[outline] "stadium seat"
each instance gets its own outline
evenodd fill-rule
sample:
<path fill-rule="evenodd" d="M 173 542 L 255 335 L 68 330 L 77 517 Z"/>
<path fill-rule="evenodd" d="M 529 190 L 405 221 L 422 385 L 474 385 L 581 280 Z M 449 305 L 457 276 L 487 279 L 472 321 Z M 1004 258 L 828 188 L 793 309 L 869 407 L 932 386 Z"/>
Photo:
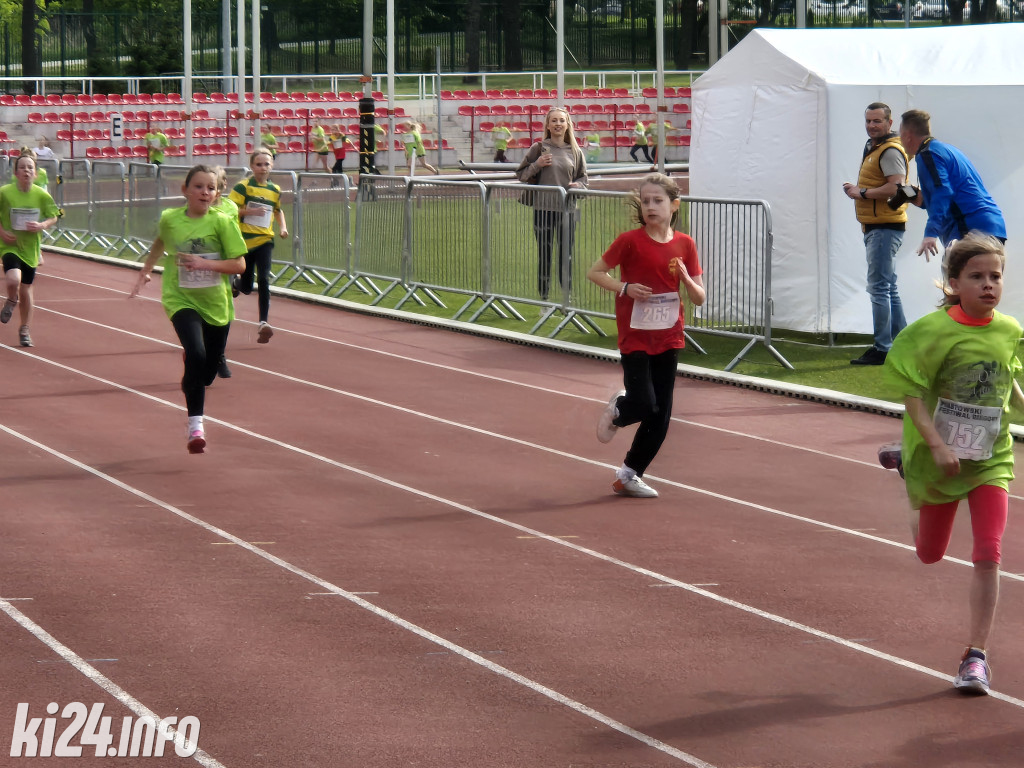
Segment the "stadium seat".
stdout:
<path fill-rule="evenodd" d="M 208 111 L 209 110 L 201 109 L 200 110 L 196 110 L 192 113 L 192 117 L 193 121 L 203 121 L 212 119 Z"/>
<path fill-rule="evenodd" d="M 132 148 L 128 146 L 123 145 L 116 148 L 117 156 L 123 158 L 132 156 Z"/>
<path fill-rule="evenodd" d="M 657 88 L 647 87 L 642 89 L 641 93 L 644 98 L 656 98 L 658 94 Z"/>
<path fill-rule="evenodd" d="M 27 117 L 27 123 L 40 123 L 44 122 L 44 118 L 42 113 L 38 112 L 30 112 Z"/>
<path fill-rule="evenodd" d="M 294 152 L 305 152 L 305 143 L 298 141 L 291 141 L 287 144 L 289 151 Z"/>
<path fill-rule="evenodd" d="M 586 107 L 589 114 L 603 114 L 605 105 L 599 104 L 590 104 Z"/>
<path fill-rule="evenodd" d="M 30 97 L 26 94 L 16 94 L 14 98 L 15 98 L 15 103 L 20 106 L 31 106 L 32 104 Z"/>
<path fill-rule="evenodd" d="M 629 103 L 620 103 L 617 107 L 617 112 L 624 114 L 632 114 L 635 112 L 635 108 L 633 104 Z"/>
<path fill-rule="evenodd" d="M 457 109 L 457 114 L 461 116 L 472 116 L 474 113 L 474 107 L 467 105 L 460 105 Z"/>
<path fill-rule="evenodd" d="M 136 105 L 140 103 L 136 94 L 122 94 L 122 103 L 128 105 Z"/>
<path fill-rule="evenodd" d="M 71 141 L 72 136 L 71 131 L 66 129 L 56 131 L 56 137 L 58 141 Z"/>
<path fill-rule="evenodd" d="M 111 146 L 101 147 L 101 154 L 103 158 L 117 158 L 117 149 Z"/>
<path fill-rule="evenodd" d="M 543 99 L 554 98 L 554 90 L 543 89 L 534 89 L 534 98 Z"/>
<path fill-rule="evenodd" d="M 578 99 L 582 98 L 582 93 L 580 89 L 565 89 L 565 99 Z"/>
<path fill-rule="evenodd" d="M 336 102 L 340 100 L 337 93 L 327 91 L 329 92 L 323 92 L 323 100 L 330 102 Z"/>
<path fill-rule="evenodd" d="M 209 129 L 208 137 L 213 138 L 226 138 L 227 134 L 226 128 L 216 125 Z"/>
<path fill-rule="evenodd" d="M 575 104 L 568 108 L 571 115 L 587 114 L 587 106 L 582 104 Z"/>
<path fill-rule="evenodd" d="M 86 147 L 85 154 L 86 158 L 91 159 L 98 159 L 102 158 L 102 150 L 98 147 Z"/>
<path fill-rule="evenodd" d="M 601 147 L 614 147 L 616 141 L 615 137 L 611 136 L 602 136 L 599 141 Z"/>
<path fill-rule="evenodd" d="M 322 92 L 307 92 L 306 97 L 308 101 L 317 102 L 321 102 L 324 100 Z"/>
<path fill-rule="evenodd" d="M 193 138 L 205 139 L 209 138 L 210 134 L 210 129 L 204 126 L 198 126 L 193 129 Z"/>
<path fill-rule="evenodd" d="M 579 121 L 576 126 L 576 130 L 581 131 L 588 131 L 592 130 L 593 126 L 592 122 L 588 121 Z"/>
<path fill-rule="evenodd" d="M 629 98 L 630 96 L 629 90 L 626 88 L 613 88 L 613 97 L 617 99 Z"/>
<path fill-rule="evenodd" d="M 492 132 L 496 123 L 487 121 L 488 122 L 482 122 L 478 125 L 480 131 L 485 132 Z M 404 126 L 399 125 L 396 129 L 396 133 L 404 132 Z M 397 129 L 399 128 L 403 129 L 400 131 Z"/>
<path fill-rule="evenodd" d="M 45 101 L 46 105 L 50 106 L 54 106 L 59 105 L 62 103 L 60 94 L 47 94 L 45 97 Z"/>
<path fill-rule="evenodd" d="M 480 115 L 490 115 L 490 107 L 487 105 L 479 105 L 474 108 L 474 114 L 479 116 Z"/>
<path fill-rule="evenodd" d="M 486 92 L 482 90 L 472 90 L 469 94 L 469 98 L 478 100 L 487 98 Z"/>
<path fill-rule="evenodd" d="M 533 89 L 519 89 L 518 94 L 519 98 L 524 99 L 532 99 L 535 97 L 535 93 Z"/>
<path fill-rule="evenodd" d="M 86 130 L 77 129 L 72 131 L 72 136 L 73 140 L 83 142 L 88 140 L 88 135 Z"/>
<path fill-rule="evenodd" d="M 692 89 L 689 87 L 681 87 L 676 89 L 676 97 L 683 99 L 683 98 L 687 99 L 691 98 L 692 94 Z"/>
<path fill-rule="evenodd" d="M 620 147 L 624 147 L 628 148 L 634 146 L 631 138 L 627 136 L 620 136 L 616 138 L 616 146 Z"/>
<path fill-rule="evenodd" d="M 88 140 L 93 141 L 100 141 L 104 140 L 104 132 L 100 129 L 93 128 L 89 130 L 87 134 Z"/>
<path fill-rule="evenodd" d="M 210 102 L 209 98 L 207 94 L 203 92 L 197 92 L 193 94 L 192 99 L 194 103 L 205 104 Z"/>
<path fill-rule="evenodd" d="M 32 94 L 30 97 L 30 104 L 34 106 L 46 106 L 47 104 L 46 97 L 40 94 Z"/>
<path fill-rule="evenodd" d="M 167 103 L 177 105 L 182 105 L 185 103 L 183 98 L 181 94 L 175 93 L 169 93 L 171 94 L 166 94 L 167 98 Z"/>
<path fill-rule="evenodd" d="M 57 123 L 61 122 L 59 115 L 55 112 L 47 112 L 42 115 L 42 122 L 51 123 Z"/>
<path fill-rule="evenodd" d="M 166 113 L 166 120 L 173 122 L 181 122 L 183 119 L 183 113 L 178 110 L 168 110 Z"/>
<path fill-rule="evenodd" d="M 507 110 L 505 106 L 500 104 L 491 106 L 491 114 L 501 116 L 507 114 Z"/>
<path fill-rule="evenodd" d="M 59 115 L 60 121 L 66 123 L 72 123 L 74 120 L 74 115 L 70 112 L 60 112 Z"/>
<path fill-rule="evenodd" d="M 135 113 L 135 117 L 136 121 L 143 122 L 148 122 L 150 119 L 150 112 L 146 110 L 140 110 Z"/>
<path fill-rule="evenodd" d="M 594 130 L 599 131 L 611 131 L 611 125 L 608 121 L 602 120 L 598 120 L 593 122 Z"/>
<path fill-rule="evenodd" d="M 153 96 L 153 94 L 145 93 L 137 94 L 137 103 L 144 105 L 151 105 L 155 103 Z"/>
<path fill-rule="evenodd" d="M 510 115 L 523 115 L 525 112 L 523 105 L 514 104 L 507 107 L 507 113 Z"/>
<path fill-rule="evenodd" d="M 344 108 L 342 114 L 345 119 L 357 119 L 359 116 L 358 109 L 350 107 L 348 108 Z"/>
<path fill-rule="evenodd" d="M 343 116 L 342 109 L 339 107 L 332 107 L 327 109 L 327 116 L 329 119 L 340 120 Z"/>
<path fill-rule="evenodd" d="M 153 104 L 165 104 L 169 103 L 169 99 L 167 95 L 162 93 L 152 93 Z"/>
<path fill-rule="evenodd" d="M 635 112 L 639 114 L 652 114 L 652 109 L 649 105 L 645 104 L 637 104 L 635 107 Z"/>
<path fill-rule="evenodd" d="M 503 89 L 501 93 L 502 98 L 511 99 L 519 98 L 518 90 L 513 89 Z"/>
<path fill-rule="evenodd" d="M 293 92 L 289 94 L 289 101 L 297 103 L 302 103 L 307 101 L 307 97 L 305 92 Z"/>
<path fill-rule="evenodd" d="M 103 122 L 107 120 L 107 114 L 103 112 L 99 111 L 94 111 L 89 114 L 89 119 L 93 122 Z"/>
<path fill-rule="evenodd" d="M 283 134 L 286 136 L 297 136 L 302 135 L 302 131 L 300 127 L 296 125 L 292 124 L 287 124 L 283 126 Z"/>
<path fill-rule="evenodd" d="M 599 98 L 598 88 L 584 88 L 581 90 L 582 98 L 586 99 Z"/>
<path fill-rule="evenodd" d="M 221 104 L 228 103 L 229 100 L 226 94 L 219 92 L 213 92 L 209 94 L 209 101 L 212 103 L 216 103 Z"/>
<path fill-rule="evenodd" d="M 121 94 L 107 94 L 107 104 L 112 105 L 121 105 L 123 102 Z"/>
<path fill-rule="evenodd" d="M 672 108 L 673 113 L 680 114 L 690 113 L 691 111 L 689 105 L 685 103 L 681 102 L 676 102 Z"/>
<path fill-rule="evenodd" d="M 597 93 L 598 98 L 615 98 L 615 94 L 613 89 L 609 88 L 599 88 Z"/>
<path fill-rule="evenodd" d="M 134 157 L 139 157 L 148 158 L 148 148 L 144 145 L 137 145 L 132 148 L 132 152 Z"/>

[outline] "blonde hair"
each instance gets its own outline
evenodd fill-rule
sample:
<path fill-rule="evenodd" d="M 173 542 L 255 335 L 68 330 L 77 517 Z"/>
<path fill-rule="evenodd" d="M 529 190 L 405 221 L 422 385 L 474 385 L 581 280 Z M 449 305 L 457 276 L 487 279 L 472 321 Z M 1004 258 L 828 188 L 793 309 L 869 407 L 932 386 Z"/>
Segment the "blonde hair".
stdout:
<path fill-rule="evenodd" d="M 564 114 L 566 119 L 565 143 L 570 147 L 574 154 L 577 165 L 582 157 L 582 151 L 579 146 L 575 137 L 572 121 L 567 110 L 559 107 L 554 107 L 546 113 L 544 124 L 544 132 L 543 139 L 550 139 L 550 130 L 548 126 L 548 121 L 551 115 L 556 112 L 560 112 Z"/>
<path fill-rule="evenodd" d="M 250 166 L 256 160 L 257 156 L 262 155 L 266 155 L 270 160 L 273 165 L 274 158 L 273 154 L 268 148 L 264 147 L 259 147 L 253 151 L 250 155 L 249 160 Z"/>
<path fill-rule="evenodd" d="M 960 297 L 952 292 L 949 280 L 959 278 L 964 268 L 972 257 L 982 255 L 993 254 L 999 257 L 1002 267 L 1005 267 L 1006 260 L 1005 249 L 1001 241 L 996 238 L 978 231 L 972 230 L 960 240 L 952 242 L 945 252 L 942 267 L 942 281 L 939 285 L 943 293 L 943 298 L 938 307 L 952 306 L 960 304 Z"/>
<path fill-rule="evenodd" d="M 676 181 L 664 174 L 658 173 L 652 173 L 642 179 L 639 186 L 632 191 L 626 199 L 626 203 L 632 210 L 632 216 L 635 221 L 642 226 L 646 225 L 642 212 L 641 191 L 644 186 L 652 185 L 660 187 L 665 193 L 671 202 L 680 199 L 681 191 Z M 671 214 L 670 225 L 674 227 L 679 213 L 677 209 Z"/>
<path fill-rule="evenodd" d="M 218 186 L 218 193 L 221 194 L 228 189 L 229 183 L 226 171 L 221 165 L 213 166 Z"/>
<path fill-rule="evenodd" d="M 14 170 L 17 171 L 19 163 L 21 159 L 27 157 L 33 160 L 34 165 L 38 166 L 38 159 L 35 151 L 31 147 L 23 146 L 20 149 L 19 154 L 14 163 Z"/>

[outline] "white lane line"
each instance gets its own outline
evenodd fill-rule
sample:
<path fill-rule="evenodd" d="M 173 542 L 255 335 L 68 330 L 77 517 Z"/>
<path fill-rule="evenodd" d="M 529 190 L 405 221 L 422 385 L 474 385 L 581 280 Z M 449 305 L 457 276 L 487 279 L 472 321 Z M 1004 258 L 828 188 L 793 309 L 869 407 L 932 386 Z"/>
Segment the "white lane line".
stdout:
<path fill-rule="evenodd" d="M 356 594 L 333 584 L 226 531 L 194 516 L 145 492 L 60 452 L 0 423 L 0 430 L 125 492 L 145 501 L 244 549 L 276 566 L 317 586 L 327 593 L 342 597 L 365 610 L 481 667 L 552 700 L 635 740 L 696 768 L 716 768 L 711 764 L 658 740 L 550 688 L 487 659 L 393 613 L 363 599 Z M 140 704 L 55 640 L 6 601 L 0 601 L 0 607 L 19 623 L 71 662 L 80 671 L 135 711 L 128 702 L 142 708 Z M 211 766 L 220 765 L 214 761 Z"/>
<path fill-rule="evenodd" d="M 756 616 L 892 663 L 951 683 L 953 677 L 948 675 L 763 610 L 713 593 L 698 587 L 585 547 L 567 539 L 545 533 L 482 511 L 469 506 L 344 463 L 314 452 L 218 419 L 206 419 L 247 436 L 395 489 L 512 529 L 526 535 L 542 539 L 627 570 L 685 590 Z M 84 469 L 148 500 L 153 498 L 119 481 L 39 443 L 0 423 L 1 430 Z M 760 505 L 667 480 L 660 480 L 664 483 L 736 504 L 819 525 L 828 525 Z M 272 562 L 284 564 L 281 560 L 246 542 L 212 527 L 175 507 L 159 502 L 159 506 L 207 528 Z M 182 406 L 84 372 L 75 371 L 85 377 L 179 410 L 185 410 Z M 536 445 L 539 449 L 597 466 L 612 467 L 596 461 Z M 855 535 L 906 549 L 910 547 L 861 533 L 851 532 Z M 72 372 L 69 366 L 25 353 L 29 357 Z M 1024 708 L 1024 701 L 1000 694 L 999 698 Z M 970 565 L 967 561 L 946 558 L 955 563 Z M 327 584 L 312 576 L 316 584 Z"/>
<path fill-rule="evenodd" d="M 582 456 L 429 414 L 402 406 L 275 371 L 232 360 L 232 365 L 323 391 L 347 397 L 373 405 L 506 442 L 571 460 L 607 469 L 615 466 Z M 913 552 L 916 548 L 904 543 L 873 535 L 863 530 L 844 527 L 675 481 L 648 473 L 647 478 L 685 490 L 820 528 L 826 531 L 837 532 Z M 0 344 L 0 348 L 16 352 L 74 373 L 180 410 L 184 407 L 71 367 L 37 354 L 27 353 L 20 349 Z M 49 310 L 57 315 L 173 348 L 180 348 L 176 344 L 89 320 Z M 270 440 L 269 438 L 208 416 L 205 421 L 220 424 L 244 434 Z M 947 555 L 944 560 L 959 565 L 973 568 L 973 563 Z M 1021 575 L 1001 571 L 1000 576 L 1008 580 L 1024 581 Z"/>
<path fill-rule="evenodd" d="M 551 388 L 440 363 L 428 361 L 300 331 L 289 330 L 275 325 L 275 330 L 312 340 L 319 341 L 363 352 L 495 382 L 578 400 L 604 404 L 607 400 Z M 877 462 L 866 461 L 740 431 L 672 416 L 672 421 L 729 435 L 758 441 L 772 445 L 848 462 L 885 471 Z M 151 338 L 76 316 L 46 309 L 47 302 L 38 302 L 35 307 L 73 320 L 120 332 L 128 333 L 139 338 Z M 105 286 L 75 281 L 57 276 L 56 279 L 125 295 L 123 291 Z M 159 303 L 159 299 L 139 296 L 147 300 Z M 156 339 L 152 340 L 171 346 L 178 346 Z M 235 320 L 242 323 L 253 325 L 250 321 Z M 255 370 L 264 370 L 249 365 Z"/>
<path fill-rule="evenodd" d="M 64 660 L 131 711 L 138 717 L 148 716 L 158 723 L 162 718 L 128 693 L 69 648 L 60 642 L 40 626 L 16 608 L 7 600 L 0 598 L 0 609 L 18 624 L 52 650 Z M 198 747 L 192 756 L 195 761 L 208 768 L 224 768 L 223 764 Z M 172 727 L 168 727 L 168 733 L 174 733 L 173 742 L 184 750 L 186 746 L 185 738 Z M 39 448 L 53 454 L 49 449 L 35 443 Z M 23 437 L 16 433 L 10 432 L 16 436 Z M 102 659 L 96 661 L 112 661 Z"/>
<path fill-rule="evenodd" d="M 294 383 L 369 403 L 375 406 L 476 434 L 508 442 L 565 459 L 607 469 L 616 467 L 593 459 L 559 450 L 546 445 L 436 416 L 364 395 L 312 381 L 231 360 L 231 365 L 260 373 Z M 718 493 L 712 490 L 647 473 L 647 478 L 697 494 L 814 526 L 823 529 L 912 552 L 915 547 L 878 536 L 873 536 L 862 530 L 850 528 Z M 31 353 L 19 348 L 0 344 L 0 348 L 12 351 L 74 374 L 154 401 L 178 411 L 185 411 L 180 404 L 71 367 L 38 354 Z M 207 415 L 206 422 L 218 424 L 251 437 L 261 439 L 311 457 L 319 457 L 299 447 Z M 123 333 L 170 347 L 178 348 L 177 344 L 108 326 L 81 318 L 73 317 L 86 324 Z M 1024 576 L 1000 570 L 999 577 L 1012 581 L 1024 582 Z M 973 568 L 974 564 L 967 560 L 946 555 L 943 559 L 949 562 Z"/>

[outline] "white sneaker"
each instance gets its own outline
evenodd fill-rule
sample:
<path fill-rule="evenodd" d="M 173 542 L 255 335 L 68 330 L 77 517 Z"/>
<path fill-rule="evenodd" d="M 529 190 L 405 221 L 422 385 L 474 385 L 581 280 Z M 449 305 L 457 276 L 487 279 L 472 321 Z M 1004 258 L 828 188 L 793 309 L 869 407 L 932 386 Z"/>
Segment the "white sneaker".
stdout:
<path fill-rule="evenodd" d="M 597 426 L 597 437 L 600 442 L 607 443 L 613 438 L 619 427 L 613 424 L 613 420 L 618 416 L 617 402 L 618 398 L 625 395 L 625 390 L 620 390 L 612 396 L 600 417 Z"/>
<path fill-rule="evenodd" d="M 268 343 L 274 332 L 271 326 L 266 322 L 260 322 L 258 328 L 257 339 L 257 343 L 264 344 Z"/>
<path fill-rule="evenodd" d="M 612 486 L 614 492 L 618 495 L 639 498 L 653 498 L 659 496 L 658 492 L 643 481 L 641 477 L 637 475 L 627 481 L 616 479 Z"/>

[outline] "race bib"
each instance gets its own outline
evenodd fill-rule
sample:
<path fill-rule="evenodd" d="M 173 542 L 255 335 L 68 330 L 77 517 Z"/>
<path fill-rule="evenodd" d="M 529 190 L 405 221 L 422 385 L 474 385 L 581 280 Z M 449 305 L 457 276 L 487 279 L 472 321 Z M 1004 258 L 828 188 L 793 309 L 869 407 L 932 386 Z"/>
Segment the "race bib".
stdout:
<path fill-rule="evenodd" d="M 260 208 L 260 212 L 255 214 L 247 213 L 243 219 L 244 223 L 251 226 L 265 229 L 271 227 L 273 212 L 273 206 L 256 202 L 249 202 L 247 207 L 251 210 L 254 207 Z"/>
<path fill-rule="evenodd" d="M 28 222 L 38 222 L 41 211 L 37 208 L 11 208 L 11 225 L 13 230 L 20 231 L 26 231 Z"/>
<path fill-rule="evenodd" d="M 991 458 L 995 441 L 999 433 L 1003 409 L 999 406 L 982 406 L 965 404 L 939 397 L 933 417 L 933 422 L 939 434 L 955 455 L 962 460 L 985 460 Z"/>
<path fill-rule="evenodd" d="M 671 292 L 660 294 L 653 294 L 646 300 L 635 300 L 630 321 L 630 328 L 641 330 L 662 330 L 671 328 L 679 321 L 680 307 L 680 299 L 678 293 Z"/>
<path fill-rule="evenodd" d="M 182 265 L 182 258 L 189 255 L 198 256 L 207 260 L 218 260 L 221 256 L 217 253 L 199 253 L 193 254 L 177 253 L 179 287 L 183 289 L 191 289 L 215 287 L 222 284 L 221 274 L 207 269 L 197 269 L 190 271 Z"/>

